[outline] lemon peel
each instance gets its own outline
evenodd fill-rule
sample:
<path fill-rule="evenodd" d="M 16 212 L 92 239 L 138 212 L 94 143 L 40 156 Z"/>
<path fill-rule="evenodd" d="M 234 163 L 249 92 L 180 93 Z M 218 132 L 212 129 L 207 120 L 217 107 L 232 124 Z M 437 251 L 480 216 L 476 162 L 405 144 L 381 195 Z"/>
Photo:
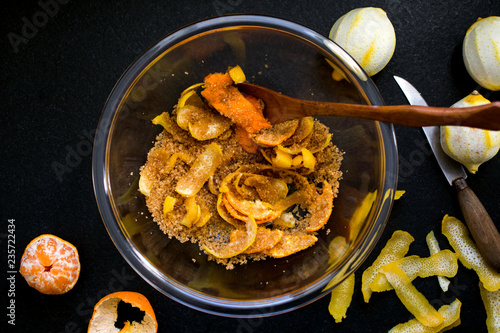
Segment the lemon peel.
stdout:
<path fill-rule="evenodd" d="M 496 91 L 500 89 L 500 16 L 491 16 L 483 19 L 479 18 L 467 31 L 464 39 L 462 51 L 464 63 L 467 70 L 471 77 L 480 85 L 487 89 Z"/>
<path fill-rule="evenodd" d="M 477 172 L 480 165 L 494 157 L 498 152 L 500 148 L 500 131 L 485 130 L 477 128 L 473 128 L 461 126 L 441 126 L 440 133 L 440 137 L 441 145 L 445 153 L 455 160 L 464 165 L 470 173 L 474 174 Z M 476 106 L 491 103 L 475 90 L 473 92 L 461 100 L 451 106 L 453 108 L 460 107 Z"/>
<path fill-rule="evenodd" d="M 487 318 L 486 322 L 487 326 L 489 332 L 496 332 L 500 331 L 500 290 L 494 291 L 494 292 L 486 290 L 482 282 L 479 282 L 480 294 L 486 310 Z"/>
<path fill-rule="evenodd" d="M 468 269 L 473 269 L 477 274 L 485 289 L 489 291 L 498 291 L 500 288 L 500 273 L 497 272 L 490 266 L 487 263 L 474 242 L 470 237 L 466 226 L 461 221 L 454 217 L 447 215 L 445 215 L 442 221 L 442 233 L 447 237 L 449 242 L 453 248 L 459 255 L 460 262 Z"/>
<path fill-rule="evenodd" d="M 368 303 L 372 293 L 372 291 L 369 286 L 378 274 L 380 268 L 398 259 L 402 258 L 407 254 L 410 244 L 415 240 L 407 231 L 396 230 L 386 244 L 371 266 L 364 271 L 362 275 L 362 291 L 365 303 Z"/>
<path fill-rule="evenodd" d="M 461 307 L 462 303 L 457 299 L 449 305 L 444 305 L 439 308 L 438 312 L 442 315 L 444 319 L 442 324 L 436 327 L 429 327 L 422 324 L 417 319 L 413 319 L 405 323 L 399 324 L 392 328 L 388 333 L 427 333 L 442 332 L 457 326 L 460 324 L 460 315 Z"/>
<path fill-rule="evenodd" d="M 395 49 L 396 39 L 394 28 L 385 11 L 380 8 L 370 7 L 365 7 L 352 10 L 338 19 L 332 27 L 328 37 L 340 46 L 356 60 L 369 76 L 373 76 L 384 68 L 391 59 Z M 337 70 L 334 70 L 333 79 L 340 80 L 344 76 L 336 74 Z"/>
<path fill-rule="evenodd" d="M 345 319 L 347 311 L 351 303 L 355 285 L 355 277 L 354 273 L 347 277 L 344 281 L 334 288 L 331 293 L 331 297 L 328 309 L 330 313 L 334 319 L 336 323 L 340 323 L 344 317 Z"/>
<path fill-rule="evenodd" d="M 421 293 L 412 285 L 411 281 L 402 269 L 399 267 L 397 262 L 393 262 L 386 265 L 380 269 L 380 272 L 384 274 L 389 282 L 393 287 L 397 296 L 410 313 L 414 315 L 416 319 L 426 326 L 433 327 L 443 324 L 444 318 L 429 302 L 425 296 Z"/>

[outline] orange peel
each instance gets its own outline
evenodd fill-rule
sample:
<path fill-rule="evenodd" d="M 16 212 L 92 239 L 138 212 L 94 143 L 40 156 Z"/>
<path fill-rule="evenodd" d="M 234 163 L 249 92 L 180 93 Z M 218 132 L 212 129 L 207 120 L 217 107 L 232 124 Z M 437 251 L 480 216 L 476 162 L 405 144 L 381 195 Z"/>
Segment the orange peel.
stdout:
<path fill-rule="evenodd" d="M 272 257 L 277 258 L 282 258 L 303 250 L 315 244 L 317 240 L 318 240 L 316 236 L 309 234 L 297 234 L 299 235 L 284 234 L 281 240 L 273 247 L 265 251 L 266 254 Z"/>
<path fill-rule="evenodd" d="M 217 246 L 214 244 L 209 242 L 203 245 L 203 249 L 208 253 L 219 259 L 231 258 L 243 252 L 249 248 L 254 242 L 256 238 L 257 232 L 257 224 L 253 218 L 249 217 L 246 223 L 246 228 L 245 232 L 240 232 L 239 230 L 235 230 L 231 233 L 229 242 L 221 245 L 223 246 Z"/>
<path fill-rule="evenodd" d="M 273 125 L 271 128 L 264 129 L 259 132 L 253 136 L 253 140 L 260 146 L 267 147 L 271 147 L 276 146 L 282 143 L 294 135 L 299 125 L 300 119 L 293 119 Z"/>
<path fill-rule="evenodd" d="M 75 246 L 68 242 L 56 236 L 49 234 L 42 234 L 31 241 L 27 246 L 22 256 L 20 264 L 20 272 L 27 282 L 29 286 L 44 294 L 64 294 L 73 288 L 79 278 L 80 270 L 80 264 L 78 252 Z"/>
<path fill-rule="evenodd" d="M 322 191 L 323 191 L 321 195 L 316 195 L 312 203 L 309 208 L 309 211 L 311 215 L 309 226 L 306 228 L 306 232 L 311 232 L 316 231 L 322 228 L 328 221 L 330 217 L 333 207 L 333 191 L 331 186 L 326 180 L 323 184 Z"/>
<path fill-rule="evenodd" d="M 258 227 L 256 236 L 255 240 L 243 253 L 249 254 L 262 252 L 273 247 L 280 241 L 283 236 L 283 231 L 275 229 L 274 230 L 263 227 Z M 242 232 L 241 230 L 237 232 Z"/>
<path fill-rule="evenodd" d="M 140 293 L 128 291 L 123 291 L 119 292 L 113 293 L 104 297 L 95 305 L 92 317 L 89 323 L 88 333 L 113 332 L 127 332 L 150 333 L 154 333 L 158 331 L 158 325 L 155 314 L 151 305 L 147 298 Z M 140 323 L 135 321 L 125 323 L 125 326 L 121 330 L 115 327 L 116 320 L 118 319 L 118 305 L 121 300 L 144 312 L 144 317 Z"/>

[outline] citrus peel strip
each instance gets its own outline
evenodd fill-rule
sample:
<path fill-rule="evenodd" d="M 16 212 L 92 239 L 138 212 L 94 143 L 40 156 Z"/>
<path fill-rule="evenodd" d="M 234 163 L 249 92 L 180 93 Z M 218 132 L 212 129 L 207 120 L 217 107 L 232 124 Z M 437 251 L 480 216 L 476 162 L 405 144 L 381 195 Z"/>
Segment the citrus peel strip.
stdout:
<path fill-rule="evenodd" d="M 233 231 L 230 236 L 231 239 L 230 242 L 223 244 L 219 244 L 207 243 L 203 245 L 203 249 L 208 253 L 219 259 L 231 258 L 243 252 L 250 247 L 250 246 L 255 240 L 257 233 L 257 225 L 255 221 L 252 217 L 249 217 L 246 223 L 246 232 L 241 232 L 238 230 Z"/>
<path fill-rule="evenodd" d="M 419 292 L 412 284 L 410 280 L 403 270 L 398 266 L 397 262 L 393 262 L 386 265 L 380 269 L 380 272 L 384 274 L 394 289 L 398 297 L 407 310 L 415 316 L 417 320 L 421 322 L 424 326 L 435 327 L 441 325 L 444 320 L 443 316 L 431 305 L 424 295 Z"/>
<path fill-rule="evenodd" d="M 486 312 L 487 316 L 486 323 L 488 330 L 488 332 L 500 332 L 500 290 L 494 291 L 494 292 L 486 290 L 482 282 L 479 282 L 480 294 L 485 307 Z"/>
<path fill-rule="evenodd" d="M 439 275 L 450 277 L 454 277 L 458 270 L 458 255 L 449 250 L 443 250 L 427 258 L 422 258 L 414 255 L 405 257 L 392 262 L 404 271 L 410 281 L 413 281 L 416 277 L 424 278 Z M 379 292 L 391 290 L 392 286 L 386 278 L 384 274 L 379 273 L 374 280 L 369 286 L 372 291 Z"/>
<path fill-rule="evenodd" d="M 373 281 L 377 275 L 381 267 L 405 256 L 409 249 L 410 244 L 415 240 L 407 231 L 396 230 L 386 244 L 371 266 L 364 271 L 362 275 L 362 291 L 365 303 L 368 303 L 372 293 L 372 291 L 369 286 Z"/>
<path fill-rule="evenodd" d="M 487 263 L 474 242 L 469 236 L 467 227 L 459 220 L 451 216 L 445 215 L 442 221 L 442 232 L 447 238 L 452 247 L 459 255 L 459 260 L 466 268 L 474 270 L 487 291 L 496 291 L 500 289 L 500 273 L 496 271 L 490 266 Z"/>
<path fill-rule="evenodd" d="M 334 319 L 336 323 L 340 323 L 344 317 L 345 319 L 347 311 L 351 303 L 355 285 L 355 277 L 354 272 L 346 278 L 346 279 L 333 289 L 331 293 L 331 297 L 328 309 L 330 313 Z"/>
<path fill-rule="evenodd" d="M 436 237 L 435 236 L 433 231 L 431 231 L 426 237 L 426 242 L 430 251 L 431 255 L 438 253 L 440 251 L 440 247 Z M 437 276 L 439 284 L 441 288 L 444 292 L 448 291 L 449 283 L 450 285 L 450 280 L 445 277 L 446 276 L 439 275 Z"/>
<path fill-rule="evenodd" d="M 434 327 L 429 327 L 422 324 L 417 319 L 413 319 L 405 323 L 398 324 L 389 331 L 389 333 L 435 333 L 442 332 L 457 326 L 460 322 L 461 302 L 457 299 L 449 305 L 442 305 L 438 311 L 443 317 L 443 321 L 441 325 Z"/>

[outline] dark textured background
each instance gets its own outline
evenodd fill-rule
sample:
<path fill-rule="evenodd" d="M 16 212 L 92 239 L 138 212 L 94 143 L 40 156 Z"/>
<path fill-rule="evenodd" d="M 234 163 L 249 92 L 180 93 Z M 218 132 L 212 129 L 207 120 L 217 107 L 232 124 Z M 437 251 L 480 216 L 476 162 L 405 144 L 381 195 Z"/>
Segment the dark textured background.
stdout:
<path fill-rule="evenodd" d="M 44 19 L 42 5 L 55 0 L 29 1 L 8 1 L 1 3 L 0 103 L 1 185 L 1 257 L 1 332 L 86 332 L 93 306 L 102 296 L 117 290 L 135 290 L 147 296 L 155 310 L 161 332 L 383 332 L 412 317 L 392 292 L 375 294 L 368 305 L 363 302 L 360 290 L 360 272 L 370 265 L 394 230 L 402 229 L 410 232 L 416 239 L 410 249 L 410 254 L 428 256 L 424 235 L 433 229 L 445 245 L 440 233 L 440 221 L 445 213 L 461 217 L 453 189 L 448 186 L 434 158 L 425 154 L 425 140 L 421 129 L 396 126 L 400 163 L 399 189 L 407 190 L 404 197 L 396 202 L 385 232 L 374 251 L 358 272 L 353 302 L 344 321 L 337 325 L 327 311 L 329 296 L 288 314 L 251 320 L 222 318 L 202 313 L 179 304 L 158 292 L 141 279 L 126 263 L 112 243 L 101 220 L 93 193 L 91 171 L 91 141 L 103 106 L 114 84 L 130 63 L 147 47 L 170 32 L 193 21 L 228 13 L 255 13 L 272 15 L 295 21 L 326 35 L 335 21 L 343 14 L 356 7 L 375 6 L 385 9 L 396 30 L 397 44 L 393 58 L 387 67 L 373 78 L 387 104 L 402 104 L 407 102 L 391 76 L 400 75 L 416 85 L 430 105 L 449 106 L 478 87 L 465 70 L 461 54 L 462 41 L 467 29 L 477 18 L 500 14 L 500 2 L 496 0 L 472 1 L 371 1 L 349 0 L 325 1 L 246 1 L 240 0 L 186 1 L 102 1 L 62 0 Z M 71 242 L 79 249 L 82 265 L 81 276 L 74 289 L 62 296 L 45 296 L 29 287 L 18 273 L 15 278 L 16 326 L 7 325 L 7 243 L 8 219 L 14 219 L 17 266 L 24 249 L 31 239 L 43 233 L 53 233 Z M 480 297 L 475 273 L 461 266 L 448 293 L 442 295 L 434 278 L 416 280 L 415 284 L 437 307 L 458 297 L 462 302 L 462 324 L 454 332 L 486 331 L 485 312 Z M 469 176 L 469 182 L 499 227 L 500 157 L 482 165 L 477 175 Z M 24 30 L 28 38 L 15 47 L 8 36 L 21 35 L 26 22 L 39 19 L 37 31 Z M 68 166 L 63 174 L 55 172 L 54 163 Z M 490 99 L 499 100 L 500 95 L 481 91 Z"/>

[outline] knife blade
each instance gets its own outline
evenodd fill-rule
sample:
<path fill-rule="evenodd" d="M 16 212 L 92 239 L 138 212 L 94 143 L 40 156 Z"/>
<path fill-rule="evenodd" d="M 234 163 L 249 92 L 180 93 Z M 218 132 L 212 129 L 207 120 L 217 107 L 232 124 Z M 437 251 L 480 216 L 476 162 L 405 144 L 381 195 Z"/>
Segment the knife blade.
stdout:
<path fill-rule="evenodd" d="M 500 272 L 500 234 L 491 218 L 478 198 L 466 182 L 467 175 L 462 165 L 448 156 L 442 149 L 440 141 L 440 126 L 429 126 L 422 128 L 439 165 L 450 185 L 454 186 L 456 190 L 461 210 L 469 230 L 475 242 L 483 256 L 490 266 Z M 422 105 L 427 106 L 427 104 L 416 88 L 407 81 L 400 77 L 394 75 L 394 78 L 398 84 L 411 105 Z"/>

